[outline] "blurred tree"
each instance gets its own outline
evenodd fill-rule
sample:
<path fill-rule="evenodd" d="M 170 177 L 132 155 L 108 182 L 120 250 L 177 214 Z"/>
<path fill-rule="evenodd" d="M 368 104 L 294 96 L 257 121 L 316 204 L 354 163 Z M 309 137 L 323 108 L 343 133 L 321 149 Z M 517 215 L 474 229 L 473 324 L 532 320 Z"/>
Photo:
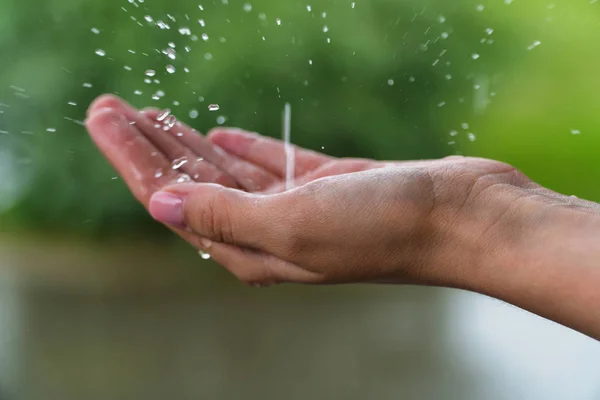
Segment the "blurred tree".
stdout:
<path fill-rule="evenodd" d="M 550 28 L 546 28 L 548 8 L 543 1 L 524 2 L 381 0 L 364 1 L 330 0 L 309 5 L 299 1 L 214 1 L 198 4 L 193 2 L 56 0 L 40 3 L 36 0 L 4 0 L 0 8 L 0 52 L 9 55 L 0 74 L 0 116 L 1 144 L 0 165 L 7 180 L 0 187 L 0 210 L 5 210 L 4 226 L 22 226 L 47 230 L 98 233 L 145 231 L 157 227 L 138 206 L 87 137 L 81 124 L 88 104 L 100 93 L 116 92 L 137 106 L 170 107 L 182 120 L 205 132 L 217 123 L 218 116 L 228 124 L 279 137 L 283 103 L 291 102 L 293 110 L 292 136 L 295 143 L 338 156 L 361 156 L 392 159 L 437 157 L 453 153 L 485 154 L 531 168 L 547 154 L 560 149 L 573 138 L 561 131 L 561 139 L 539 148 L 536 135 L 527 136 L 539 150 L 534 157 L 509 157 L 524 141 L 522 134 L 536 131 L 535 125 L 549 129 L 559 120 L 573 120 L 579 109 L 574 106 L 570 117 L 547 113 L 560 107 L 541 108 L 533 118 L 533 104 L 557 96 L 542 83 L 576 72 L 558 50 L 528 51 L 528 46 L 550 34 L 560 41 Z M 545 66 L 556 69 L 539 77 L 535 91 L 527 72 Z M 592 5 L 561 6 L 581 15 Z M 564 80 L 552 90 L 568 92 L 572 84 Z M 586 29 L 593 30 L 599 19 L 588 14 Z M 163 53 L 168 46 L 176 49 L 174 61 Z M 222 108 L 217 113 L 207 110 L 208 103 L 218 103 Z M 538 171 L 536 178 L 561 186 Z M 565 31 L 579 20 L 559 25 Z M 571 40 L 586 30 L 571 30 Z M 145 76 L 147 69 L 157 70 L 156 77 Z M 530 85 L 526 92 L 518 88 L 524 80 Z M 165 66 L 172 65 L 177 72 L 168 74 Z M 500 130 L 502 125 L 512 128 L 510 134 Z"/>

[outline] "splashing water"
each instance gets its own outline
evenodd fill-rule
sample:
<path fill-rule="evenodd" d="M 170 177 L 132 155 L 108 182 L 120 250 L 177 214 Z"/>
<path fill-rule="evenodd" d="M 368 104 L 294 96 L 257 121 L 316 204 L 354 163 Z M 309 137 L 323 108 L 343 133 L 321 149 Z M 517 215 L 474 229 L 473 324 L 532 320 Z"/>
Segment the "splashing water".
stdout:
<path fill-rule="evenodd" d="M 291 143 L 291 105 L 288 103 L 286 103 L 284 108 L 283 117 L 283 134 L 284 146 L 286 162 L 286 190 L 294 189 L 295 167 L 295 154 L 293 146 Z"/>
<path fill-rule="evenodd" d="M 171 110 L 169 109 L 165 109 L 164 111 L 157 116 L 156 120 L 160 122 L 164 121 L 166 118 L 170 116 L 171 112 Z"/>
<path fill-rule="evenodd" d="M 177 121 L 176 117 L 174 115 L 170 115 L 165 119 L 163 129 L 164 131 L 168 131 L 175 126 L 175 125 Z"/>

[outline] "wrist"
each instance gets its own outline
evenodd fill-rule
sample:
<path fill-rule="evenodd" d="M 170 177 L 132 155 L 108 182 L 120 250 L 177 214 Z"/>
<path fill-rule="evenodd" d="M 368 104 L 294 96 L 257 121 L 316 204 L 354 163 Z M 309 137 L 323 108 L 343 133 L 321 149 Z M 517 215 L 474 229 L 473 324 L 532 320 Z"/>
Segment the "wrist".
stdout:
<path fill-rule="evenodd" d="M 600 216 L 600 208 L 595 204 L 542 189 L 515 191 L 516 198 L 512 198 L 512 204 L 480 243 L 485 255 L 480 259 L 479 264 L 469 267 L 467 278 L 462 281 L 467 289 L 489 295 L 596 337 L 600 335 L 599 327 L 600 321 L 596 311 L 600 305 Z"/>

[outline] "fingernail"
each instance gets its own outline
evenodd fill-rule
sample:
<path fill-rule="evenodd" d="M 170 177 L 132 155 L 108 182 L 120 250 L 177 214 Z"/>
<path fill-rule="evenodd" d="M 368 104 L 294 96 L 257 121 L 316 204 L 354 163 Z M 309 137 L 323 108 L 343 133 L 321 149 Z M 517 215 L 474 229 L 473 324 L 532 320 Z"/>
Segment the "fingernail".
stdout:
<path fill-rule="evenodd" d="M 185 227 L 185 220 L 183 206 L 184 201 L 182 197 L 168 192 L 158 192 L 153 195 L 150 201 L 149 209 L 153 218 L 162 223 L 182 228 Z"/>
<path fill-rule="evenodd" d="M 205 238 L 201 238 L 200 241 L 200 246 L 205 250 L 207 250 L 211 248 L 213 243 L 209 240 Z"/>

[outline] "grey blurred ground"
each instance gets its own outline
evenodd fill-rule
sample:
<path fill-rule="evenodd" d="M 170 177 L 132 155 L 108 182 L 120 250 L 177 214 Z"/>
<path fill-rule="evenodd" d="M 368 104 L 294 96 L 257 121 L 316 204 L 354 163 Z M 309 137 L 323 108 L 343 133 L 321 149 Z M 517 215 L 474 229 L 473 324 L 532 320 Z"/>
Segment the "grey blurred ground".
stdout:
<path fill-rule="evenodd" d="M 457 291 L 400 287 L 278 288 L 257 290 L 243 287 L 213 264 L 197 260 L 192 251 L 189 258 L 182 260 L 183 248 L 173 249 L 150 243 L 97 244 L 39 241 L 7 241 L 1 250 L 0 331 L 0 375 L 6 399 L 48 400 L 63 399 L 405 399 L 596 399 L 600 397 L 599 343 L 498 301 Z"/>

